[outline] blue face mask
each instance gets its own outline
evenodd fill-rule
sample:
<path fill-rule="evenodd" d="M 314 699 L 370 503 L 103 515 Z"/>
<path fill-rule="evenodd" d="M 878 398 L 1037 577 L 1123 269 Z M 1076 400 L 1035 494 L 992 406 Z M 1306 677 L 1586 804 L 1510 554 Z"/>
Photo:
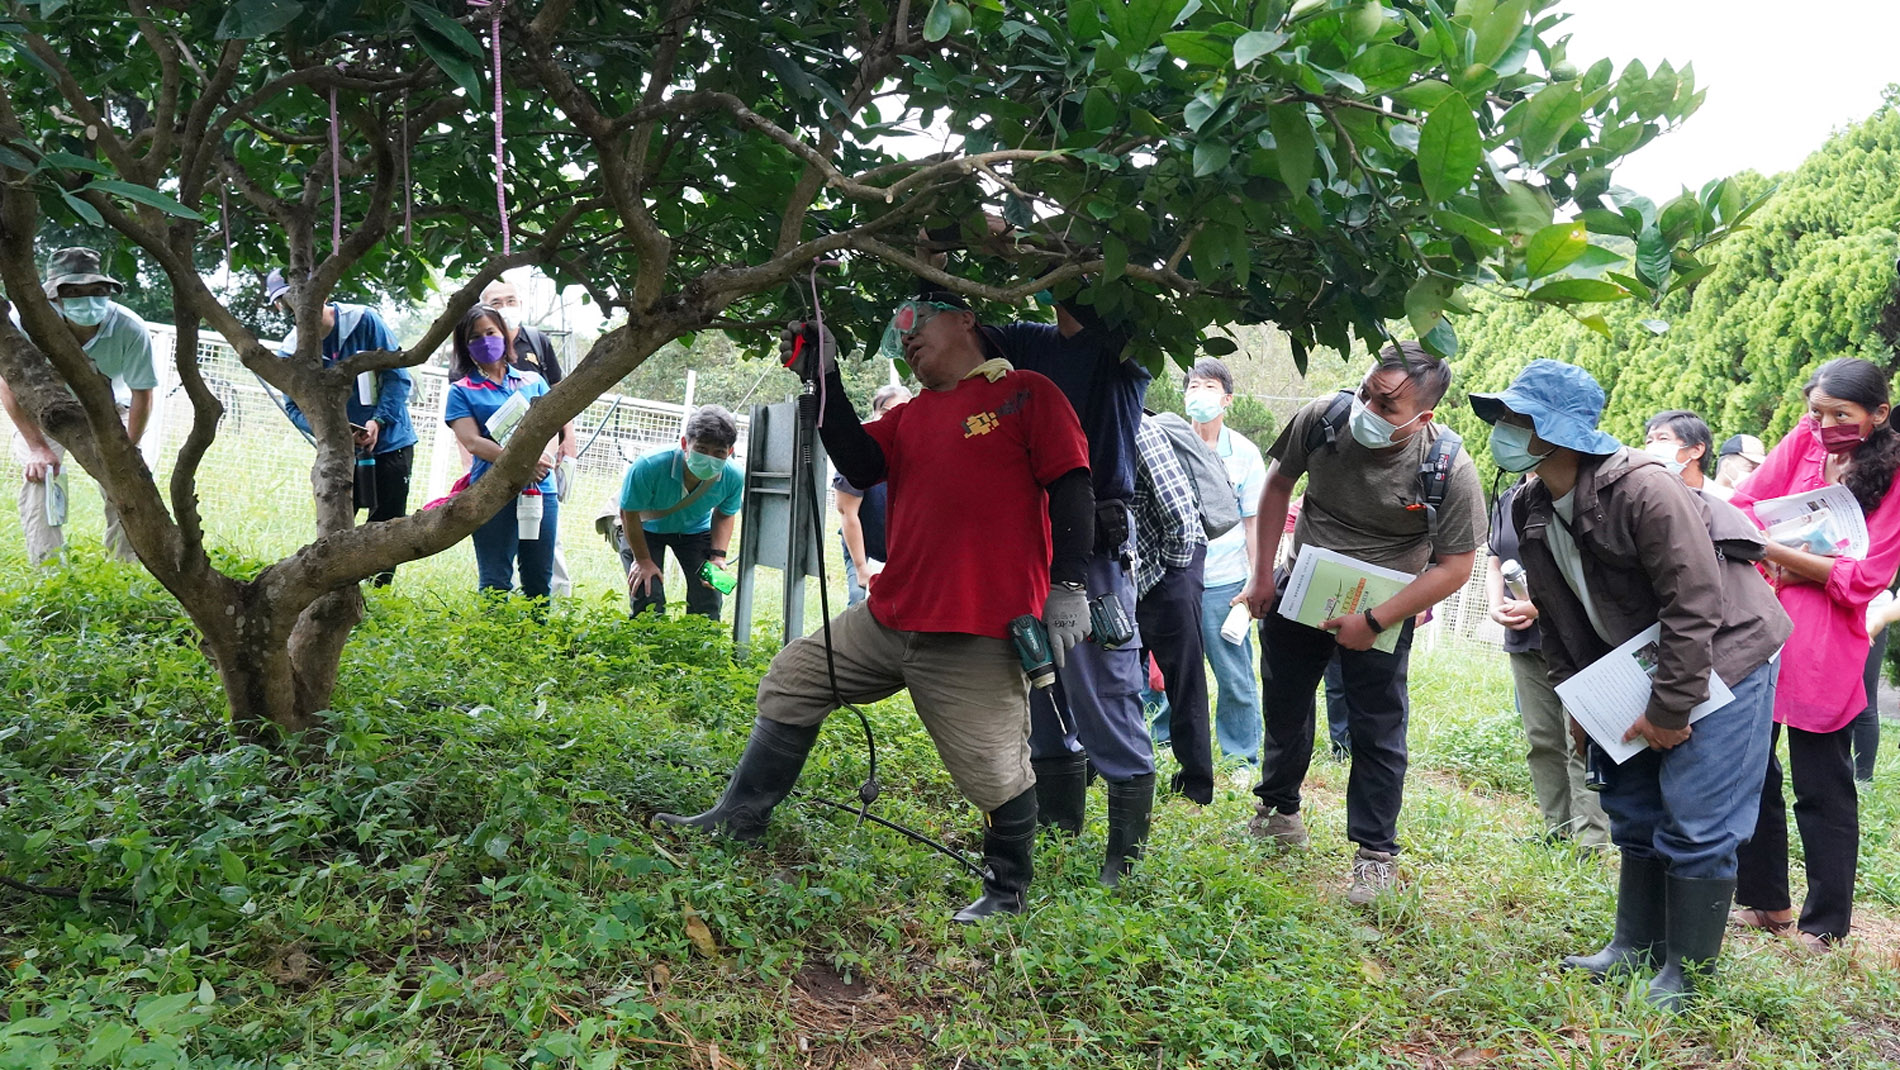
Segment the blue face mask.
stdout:
<path fill-rule="evenodd" d="M 685 453 L 687 470 L 696 478 L 706 480 L 717 478 L 724 470 L 726 462 L 723 458 L 713 457 L 689 448 Z"/>
<path fill-rule="evenodd" d="M 1531 429 L 1500 422 L 1493 426 L 1490 436 L 1490 448 L 1495 464 L 1508 473 L 1521 473 L 1530 471 L 1551 455 L 1552 450 L 1541 454 L 1530 453 L 1529 447 L 1533 434 Z"/>
<path fill-rule="evenodd" d="M 95 326 L 103 322 L 109 311 L 110 299 L 104 296 L 61 298 L 60 303 L 64 318 L 74 325 L 85 327 Z"/>
<path fill-rule="evenodd" d="M 1184 411 L 1189 420 L 1198 424 L 1210 423 L 1221 416 L 1223 409 L 1220 395 L 1210 390 L 1191 390 L 1184 395 Z"/>

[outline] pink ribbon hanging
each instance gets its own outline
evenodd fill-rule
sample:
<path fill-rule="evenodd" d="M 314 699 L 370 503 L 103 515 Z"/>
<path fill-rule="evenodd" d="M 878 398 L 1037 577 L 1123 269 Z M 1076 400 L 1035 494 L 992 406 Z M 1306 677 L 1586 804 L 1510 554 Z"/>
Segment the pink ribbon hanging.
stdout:
<path fill-rule="evenodd" d="M 332 224 L 332 255 L 341 245 L 341 198 L 340 173 L 340 142 L 338 125 L 337 89 L 332 85 L 329 92 L 329 145 L 331 157 L 333 213 Z"/>
<path fill-rule="evenodd" d="M 402 176 L 404 207 L 404 223 L 403 227 L 405 244 L 413 245 L 412 224 L 413 199 L 410 172 L 410 145 L 407 109 L 408 101 L 408 91 L 404 90 L 401 100 L 401 131 L 403 155 L 402 160 Z"/>
<path fill-rule="evenodd" d="M 228 189 L 226 184 L 221 183 L 219 190 L 221 231 L 222 231 L 227 278 L 234 269 L 230 223 L 230 213 L 228 201 Z"/>
<path fill-rule="evenodd" d="M 471 7 L 486 7 L 490 13 L 491 73 L 493 85 L 493 104 L 496 198 L 501 229 L 503 255 L 509 255 L 512 250 L 511 230 L 504 184 L 505 174 L 501 48 L 500 40 L 503 0 L 468 0 Z"/>

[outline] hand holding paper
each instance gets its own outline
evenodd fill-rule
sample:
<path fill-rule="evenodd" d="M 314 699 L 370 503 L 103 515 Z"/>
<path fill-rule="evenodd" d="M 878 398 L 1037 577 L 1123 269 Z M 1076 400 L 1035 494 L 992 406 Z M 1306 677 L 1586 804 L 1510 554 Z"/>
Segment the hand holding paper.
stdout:
<path fill-rule="evenodd" d="M 1619 764 L 1654 744 L 1668 749 L 1689 738 L 1690 729 L 1659 729 L 1645 717 L 1652 689 L 1652 676 L 1660 653 L 1661 627 L 1658 623 L 1628 640 L 1554 688 L 1566 710 L 1606 755 Z M 1733 692 L 1713 670 L 1708 677 L 1708 698 L 1688 712 L 1690 723 L 1734 701 Z"/>

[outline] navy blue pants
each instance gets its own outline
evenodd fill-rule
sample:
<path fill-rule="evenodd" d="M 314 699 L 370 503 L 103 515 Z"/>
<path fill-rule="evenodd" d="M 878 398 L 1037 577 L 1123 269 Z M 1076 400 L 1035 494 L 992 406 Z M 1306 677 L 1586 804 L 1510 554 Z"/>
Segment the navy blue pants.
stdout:
<path fill-rule="evenodd" d="M 522 592 L 529 597 L 548 598 L 550 593 L 558 518 L 558 498 L 542 494 L 543 509 L 538 538 L 525 540 L 518 538 L 517 499 L 511 499 L 472 535 L 477 560 L 479 589 L 506 592 L 513 590 L 516 565 L 518 559 Z"/>
<path fill-rule="evenodd" d="M 1108 650 L 1092 640 L 1082 642 L 1069 652 L 1054 687 L 1031 689 L 1031 758 L 1044 759 L 1085 752 L 1103 778 L 1119 781 L 1154 773 L 1153 742 L 1143 722 L 1139 693 L 1145 681 L 1138 653 L 1140 635 L 1119 649 Z M 1114 591 L 1131 622 L 1137 619 L 1132 579 L 1118 554 L 1095 553 L 1087 563 L 1087 588 L 1091 598 Z"/>

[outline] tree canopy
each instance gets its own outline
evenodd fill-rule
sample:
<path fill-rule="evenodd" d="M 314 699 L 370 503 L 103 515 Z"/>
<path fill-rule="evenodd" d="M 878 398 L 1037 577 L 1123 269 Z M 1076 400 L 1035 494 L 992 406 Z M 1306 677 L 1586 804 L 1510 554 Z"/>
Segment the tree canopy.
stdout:
<path fill-rule="evenodd" d="M 1862 357 L 1894 370 L 1893 342 L 1900 333 L 1900 293 L 1895 290 L 1900 243 L 1900 93 L 1889 91 L 1887 104 L 1867 120 L 1837 134 L 1786 177 L 1746 230 L 1710 259 L 1708 275 L 1691 288 L 1664 299 L 1659 312 L 1643 307 L 1616 308 L 1606 314 L 1607 338 L 1560 314 L 1495 300 L 1461 324 L 1466 345 L 1457 366 L 1460 390 L 1498 390 L 1529 360 L 1548 356 L 1578 363 L 1591 371 L 1610 395 L 1603 426 L 1625 441 L 1640 441 L 1645 420 L 1660 410 L 1682 408 L 1702 414 L 1719 440 L 1730 434 L 1751 433 L 1772 441 L 1792 428 L 1805 409 L 1799 389 L 1815 366 L 1834 357 Z M 1746 173 L 1730 183 L 1751 198 L 1770 188 L 1769 180 Z M 1459 415 L 1469 443 L 1482 452 L 1483 431 L 1467 411 Z"/>
<path fill-rule="evenodd" d="M 1066 3 L 668 0 L 631 6 L 569 0 L 234 0 L 228 3 L 14 0 L 0 28 L 13 60 L 0 93 L 0 275 L 25 331 L 0 324 L 0 371 L 39 419 L 105 487 L 142 559 L 203 628 L 240 715 L 299 725 L 325 701 L 347 631 L 361 615 L 357 579 L 459 541 L 522 486 L 545 437 L 666 343 L 723 327 L 766 349 L 778 323 L 818 300 L 845 331 L 875 339 L 892 300 L 924 281 L 1013 316 L 1038 292 L 1094 307 L 1149 364 L 1233 351 L 1227 325 L 1271 321 L 1289 334 L 1299 361 L 1311 347 L 1377 339 L 1403 319 L 1437 352 L 1454 353 L 1464 287 L 1505 292 L 1565 308 L 1658 293 L 1703 270 L 1697 251 L 1740 221 L 1751 205 L 1725 184 L 1658 208 L 1610 186 L 1613 164 L 1690 114 L 1701 99 L 1691 69 L 1572 61 L 1553 0 L 1070 0 Z M 357 527 L 344 396 L 355 373 L 427 360 L 491 278 L 523 264 L 585 289 L 617 323 L 528 417 L 493 472 L 441 510 Z M 179 374 L 197 417 L 163 494 L 121 430 L 108 395 L 38 288 L 33 242 L 47 222 L 113 230 L 167 277 L 179 336 Z M 222 575 L 205 553 L 194 482 L 221 412 L 191 358 L 201 325 L 224 335 L 248 367 L 299 404 L 317 432 L 315 540 L 250 579 Z M 434 276 L 468 280 L 409 348 L 323 365 L 318 350 L 320 305 L 339 288 L 419 295 Z M 252 276 L 284 264 L 303 344 L 283 360 L 258 343 L 254 309 L 227 304 L 203 276 L 207 260 Z M 1576 202 L 1630 241 L 1634 255 L 1598 244 L 1555 212 Z M 943 136 L 943 152 L 912 152 L 917 132 Z"/>

